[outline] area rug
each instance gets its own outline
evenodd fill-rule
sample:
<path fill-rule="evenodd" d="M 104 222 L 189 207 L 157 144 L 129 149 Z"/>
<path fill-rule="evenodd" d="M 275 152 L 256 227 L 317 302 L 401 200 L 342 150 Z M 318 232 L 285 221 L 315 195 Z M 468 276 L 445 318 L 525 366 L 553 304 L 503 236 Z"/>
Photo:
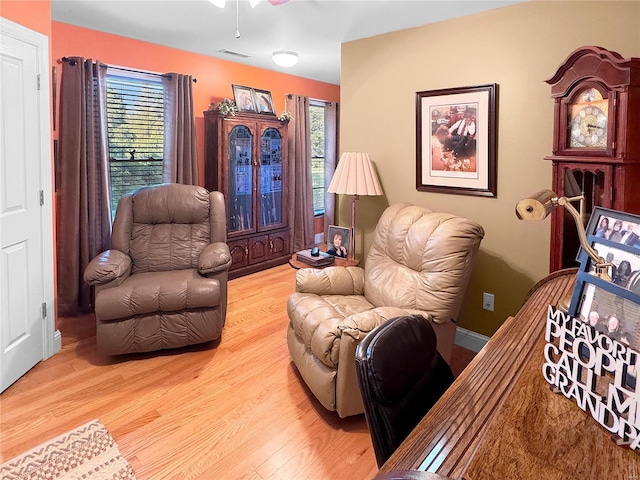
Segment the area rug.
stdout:
<path fill-rule="evenodd" d="M 31 450 L 0 465 L 0 479 L 5 480 L 101 480 L 105 479 L 122 480 L 135 480 L 134 468 L 122 457 L 115 441 L 104 425 L 97 420 L 93 420 L 69 432 L 63 434 Z"/>

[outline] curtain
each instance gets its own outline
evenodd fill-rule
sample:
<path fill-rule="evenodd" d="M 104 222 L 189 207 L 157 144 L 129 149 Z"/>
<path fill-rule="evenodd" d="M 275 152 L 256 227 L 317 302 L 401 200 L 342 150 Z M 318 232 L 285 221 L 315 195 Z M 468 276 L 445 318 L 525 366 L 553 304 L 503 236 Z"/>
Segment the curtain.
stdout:
<path fill-rule="evenodd" d="M 195 185 L 199 184 L 196 139 L 196 134 L 193 95 L 193 76 L 171 73 L 163 76 L 163 82 L 165 86 L 165 123 L 163 177 L 163 182 Z"/>
<path fill-rule="evenodd" d="M 89 310 L 91 299 L 90 287 L 83 281 L 83 271 L 92 258 L 110 247 L 111 218 L 108 181 L 108 158 L 106 110 L 106 76 L 107 66 L 97 61 L 72 56 L 62 63 L 60 107 L 59 160 L 57 167 L 58 188 L 60 207 L 56 214 L 57 224 L 57 266 L 58 312 L 60 316 L 72 316 Z"/>
<path fill-rule="evenodd" d="M 325 116 L 326 143 L 325 152 L 325 204 L 324 223 L 323 227 L 325 242 L 328 238 L 328 230 L 330 225 L 334 225 L 335 219 L 335 194 L 326 192 L 336 168 L 339 148 L 338 135 L 338 129 L 339 107 L 337 103 L 331 102 L 326 105 Z"/>
<path fill-rule="evenodd" d="M 309 101 L 307 97 L 289 94 L 285 98 L 285 110 L 291 112 L 293 118 L 290 122 L 288 131 L 289 183 L 290 197 L 288 203 L 289 212 L 288 213 L 290 238 L 290 243 L 293 253 L 314 246 L 314 221 L 313 198 L 311 167 L 311 140 L 309 121 Z"/>

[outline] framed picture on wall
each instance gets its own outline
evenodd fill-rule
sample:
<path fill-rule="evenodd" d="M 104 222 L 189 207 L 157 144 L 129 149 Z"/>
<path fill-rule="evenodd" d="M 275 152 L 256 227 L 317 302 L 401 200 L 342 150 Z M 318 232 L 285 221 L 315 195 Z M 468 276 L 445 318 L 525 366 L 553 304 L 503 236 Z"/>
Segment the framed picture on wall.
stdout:
<path fill-rule="evenodd" d="M 256 113 L 257 111 L 256 103 L 252 88 L 233 84 L 232 87 L 234 96 L 234 100 L 239 111 L 242 112 L 249 112 Z"/>
<path fill-rule="evenodd" d="M 416 92 L 416 190 L 430 192 L 496 197 L 496 98 L 497 84 L 489 84 L 477 86 Z"/>

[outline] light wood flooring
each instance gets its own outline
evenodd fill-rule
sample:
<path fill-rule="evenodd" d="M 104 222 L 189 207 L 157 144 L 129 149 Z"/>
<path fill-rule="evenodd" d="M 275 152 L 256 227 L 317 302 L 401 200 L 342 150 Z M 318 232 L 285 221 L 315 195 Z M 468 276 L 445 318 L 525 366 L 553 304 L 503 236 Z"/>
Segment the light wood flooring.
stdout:
<path fill-rule="evenodd" d="M 290 361 L 286 344 L 286 299 L 294 289 L 294 269 L 285 265 L 230 281 L 227 321 L 220 341 L 179 350 L 115 357 L 101 357 L 95 351 L 95 328 L 93 315 L 58 319 L 63 338 L 62 350 L 47 361 L 41 362 L 0 396 L 0 461 L 5 461 L 47 440 L 93 419 L 99 419 L 115 438 L 122 454 L 132 465 L 139 480 L 156 479 L 306 479 L 370 479 L 378 470 L 363 414 L 341 420 L 334 412 L 327 412 L 306 388 Z M 453 364 L 454 373 L 461 371 L 474 354 L 456 347 Z"/>

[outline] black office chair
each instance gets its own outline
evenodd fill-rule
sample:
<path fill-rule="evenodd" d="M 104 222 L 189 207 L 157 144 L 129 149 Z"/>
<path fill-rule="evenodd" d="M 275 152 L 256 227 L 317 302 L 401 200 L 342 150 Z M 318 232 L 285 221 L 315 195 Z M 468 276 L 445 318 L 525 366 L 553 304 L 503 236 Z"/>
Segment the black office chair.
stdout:
<path fill-rule="evenodd" d="M 436 350 L 436 335 L 428 320 L 418 315 L 392 318 L 377 327 L 368 334 L 357 347 L 356 356 L 356 371 L 364 406 L 366 421 L 370 432 L 378 466 L 381 467 L 385 462 L 453 382 L 454 376 L 449 366 Z"/>

